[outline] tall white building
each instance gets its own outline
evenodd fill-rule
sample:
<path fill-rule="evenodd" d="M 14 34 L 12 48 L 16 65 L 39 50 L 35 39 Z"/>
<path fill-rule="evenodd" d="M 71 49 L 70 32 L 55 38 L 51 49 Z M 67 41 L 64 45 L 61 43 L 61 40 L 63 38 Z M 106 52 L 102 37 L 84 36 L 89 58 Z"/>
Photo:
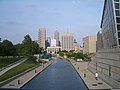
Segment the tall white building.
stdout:
<path fill-rule="evenodd" d="M 67 32 L 67 33 L 62 34 L 61 37 L 61 44 L 62 50 L 68 50 L 66 51 L 74 50 L 73 43 L 74 45 L 74 38 L 72 34 Z"/>
<path fill-rule="evenodd" d="M 83 40 L 83 53 L 95 53 L 96 51 L 96 45 L 97 37 L 95 36 L 86 36 L 88 37 L 84 37 Z"/>
<path fill-rule="evenodd" d="M 43 49 L 45 49 L 45 45 L 46 35 L 46 29 L 43 27 L 39 29 L 38 37 L 39 47 L 43 47 Z"/>

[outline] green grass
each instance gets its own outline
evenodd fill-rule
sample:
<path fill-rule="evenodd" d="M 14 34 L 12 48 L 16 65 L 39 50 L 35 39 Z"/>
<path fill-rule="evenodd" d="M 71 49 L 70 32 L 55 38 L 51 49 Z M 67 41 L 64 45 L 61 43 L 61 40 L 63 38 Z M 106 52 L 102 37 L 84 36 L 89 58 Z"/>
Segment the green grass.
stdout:
<path fill-rule="evenodd" d="M 6 66 L 8 66 L 8 65 L 13 63 L 21 59 L 21 57 L 10 57 L 8 58 L 4 57 L 0 57 L 0 69 Z"/>
<path fill-rule="evenodd" d="M 30 68 L 35 66 L 39 64 L 40 63 L 35 61 L 37 60 L 33 57 L 31 57 L 31 58 L 27 60 L 23 63 L 10 70 L 1 76 L 0 77 L 0 82 L 5 80 L 16 75 L 21 73 Z"/>

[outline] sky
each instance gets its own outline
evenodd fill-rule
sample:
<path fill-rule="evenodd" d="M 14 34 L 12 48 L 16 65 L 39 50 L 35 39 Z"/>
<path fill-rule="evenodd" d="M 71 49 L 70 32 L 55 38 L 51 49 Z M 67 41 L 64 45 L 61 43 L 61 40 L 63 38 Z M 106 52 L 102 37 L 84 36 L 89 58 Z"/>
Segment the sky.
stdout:
<path fill-rule="evenodd" d="M 25 35 L 29 34 L 33 40 L 37 40 L 38 38 L 38 31 L 40 27 L 45 27 L 46 29 L 47 36 L 52 36 L 55 30 L 55 29 L 57 25 L 58 30 L 60 33 L 61 34 L 67 32 L 69 32 L 73 34 L 79 44 L 82 44 L 82 39 L 83 37 L 96 35 L 97 33 L 100 29 L 100 24 L 102 16 L 103 6 L 104 0 L 0 0 L 0 38 L 2 38 L 2 40 L 6 39 L 11 40 L 14 44 L 21 43 L 24 38 Z"/>

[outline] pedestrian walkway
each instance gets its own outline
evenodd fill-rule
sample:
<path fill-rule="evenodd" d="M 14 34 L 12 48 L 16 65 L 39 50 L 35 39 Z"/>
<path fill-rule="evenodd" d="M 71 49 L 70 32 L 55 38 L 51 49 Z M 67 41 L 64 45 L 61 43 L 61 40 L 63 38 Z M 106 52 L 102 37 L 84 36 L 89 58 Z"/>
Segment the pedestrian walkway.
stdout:
<path fill-rule="evenodd" d="M 95 78 L 95 75 L 92 73 L 87 69 L 88 67 L 88 62 L 78 62 L 71 60 L 70 61 L 80 76 L 83 80 L 85 84 L 86 84 L 89 89 L 90 90 L 111 90 L 111 87 L 100 79 L 99 77 L 97 81 Z"/>
<path fill-rule="evenodd" d="M 0 72 L 0 76 L 7 72 L 9 70 L 19 65 L 27 60 L 29 58 L 24 58 L 20 60 L 16 63 L 15 63 L 12 65 L 6 68 L 1 71 Z"/>
<path fill-rule="evenodd" d="M 12 88 L 19 89 L 20 88 L 28 82 L 33 78 L 47 67 L 53 62 L 51 61 L 42 65 L 27 73 L 21 76 L 16 79 L 1 87 L 2 88 Z"/>

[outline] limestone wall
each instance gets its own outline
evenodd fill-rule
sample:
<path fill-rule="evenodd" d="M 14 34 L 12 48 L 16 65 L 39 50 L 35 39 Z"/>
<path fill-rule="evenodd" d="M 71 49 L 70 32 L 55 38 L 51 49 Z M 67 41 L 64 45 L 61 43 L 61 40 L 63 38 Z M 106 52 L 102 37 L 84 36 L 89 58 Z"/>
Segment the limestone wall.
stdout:
<path fill-rule="evenodd" d="M 92 61 L 89 65 L 88 69 L 92 72 L 95 73 L 96 71 L 98 72 L 101 79 L 103 79 L 103 80 L 114 88 L 120 88 L 120 49 L 116 48 L 114 49 L 109 49 L 98 51 Z"/>

